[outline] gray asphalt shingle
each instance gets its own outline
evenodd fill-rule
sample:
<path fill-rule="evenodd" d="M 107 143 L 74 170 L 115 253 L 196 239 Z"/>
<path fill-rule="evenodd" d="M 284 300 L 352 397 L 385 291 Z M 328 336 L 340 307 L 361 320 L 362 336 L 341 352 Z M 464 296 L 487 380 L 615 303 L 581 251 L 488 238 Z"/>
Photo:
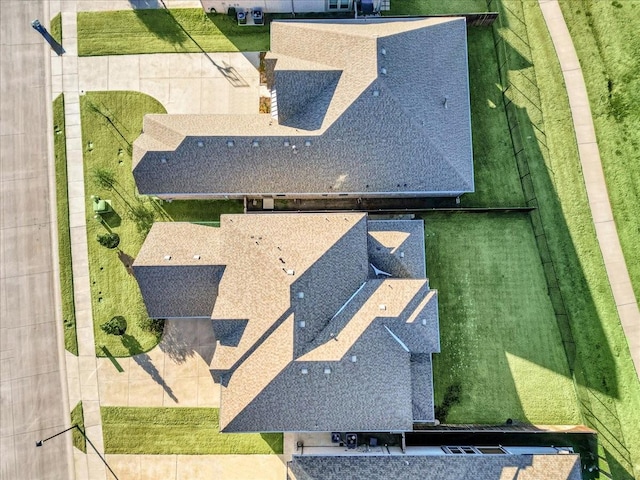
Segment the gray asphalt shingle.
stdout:
<path fill-rule="evenodd" d="M 272 50 L 268 64 L 276 67 L 269 77 L 273 79 L 281 118 L 274 119 L 269 115 L 149 115 L 145 117 L 143 134 L 134 143 L 134 175 L 140 192 L 175 198 L 193 196 L 201 197 L 288 194 L 317 196 L 322 194 L 399 195 L 457 195 L 474 190 L 465 23 L 463 18 L 381 19 L 330 21 L 277 21 L 272 24 Z"/>

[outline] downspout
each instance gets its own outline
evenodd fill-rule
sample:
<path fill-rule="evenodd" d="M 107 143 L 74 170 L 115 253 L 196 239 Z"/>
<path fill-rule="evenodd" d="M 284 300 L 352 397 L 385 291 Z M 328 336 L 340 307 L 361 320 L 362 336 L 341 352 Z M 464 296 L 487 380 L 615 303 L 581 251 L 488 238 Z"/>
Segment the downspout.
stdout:
<path fill-rule="evenodd" d="M 406 452 L 406 444 L 405 433 L 403 430 L 402 435 L 402 440 L 401 444 L 402 452 L 404 455 Z"/>
<path fill-rule="evenodd" d="M 294 4 L 295 0 L 291 0 L 291 13 L 294 18 L 295 16 L 295 11 Z"/>

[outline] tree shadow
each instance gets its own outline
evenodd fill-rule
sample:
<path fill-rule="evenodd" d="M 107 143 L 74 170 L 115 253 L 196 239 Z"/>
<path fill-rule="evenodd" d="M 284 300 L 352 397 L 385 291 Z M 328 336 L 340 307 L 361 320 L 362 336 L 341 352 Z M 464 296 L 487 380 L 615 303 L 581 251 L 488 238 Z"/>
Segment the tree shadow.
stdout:
<path fill-rule="evenodd" d="M 124 334 L 122 337 L 122 343 L 132 356 L 134 361 L 147 373 L 149 374 L 154 381 L 160 385 L 174 402 L 179 403 L 171 388 L 166 383 L 153 363 L 148 354 L 142 352 L 142 347 L 136 339 L 130 335 Z"/>
<path fill-rule="evenodd" d="M 159 38 L 172 44 L 181 46 L 189 39 L 183 29 L 175 20 L 168 10 L 161 7 L 156 0 L 146 0 L 145 2 L 129 0 L 133 5 L 138 4 L 143 4 L 155 3 L 155 7 L 134 7 L 134 12 L 136 16 L 145 26 L 152 33 Z"/>
<path fill-rule="evenodd" d="M 126 269 L 129 275 L 133 275 L 133 272 L 132 265 L 135 259 L 121 250 L 118 250 L 118 257 Z"/>
<path fill-rule="evenodd" d="M 121 224 L 121 218 L 119 214 L 112 209 L 108 212 L 100 214 L 105 225 L 109 227 L 110 229 L 119 227 Z"/>
<path fill-rule="evenodd" d="M 153 380 L 161 386 L 168 395 L 175 403 L 179 403 L 177 398 L 174 394 L 172 390 L 166 383 L 155 366 L 152 362 L 148 354 L 144 353 L 133 357 L 134 361 L 147 373 L 150 375 Z"/>

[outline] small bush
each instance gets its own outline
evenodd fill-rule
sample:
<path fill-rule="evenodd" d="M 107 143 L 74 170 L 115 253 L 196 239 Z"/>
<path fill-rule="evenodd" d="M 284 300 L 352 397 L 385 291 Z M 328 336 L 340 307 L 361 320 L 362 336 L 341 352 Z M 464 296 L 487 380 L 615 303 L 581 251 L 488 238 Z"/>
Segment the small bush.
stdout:
<path fill-rule="evenodd" d="M 126 331 L 127 323 L 124 317 L 120 316 L 115 316 L 108 321 L 100 325 L 101 329 L 106 333 L 112 335 L 122 336 Z"/>
<path fill-rule="evenodd" d="M 165 319 L 160 319 L 144 318 L 139 320 L 138 324 L 141 329 L 148 332 L 152 333 L 159 338 L 163 334 Z"/>
<path fill-rule="evenodd" d="M 98 235 L 97 240 L 101 245 L 107 248 L 112 249 L 116 248 L 119 244 L 120 238 L 118 234 L 114 233 L 105 233 L 107 234 Z"/>
<path fill-rule="evenodd" d="M 435 407 L 435 417 L 442 423 L 446 423 L 446 418 L 449 412 L 450 408 L 460 402 L 460 396 L 462 390 L 460 384 L 452 384 L 447 387 L 442 404 Z"/>

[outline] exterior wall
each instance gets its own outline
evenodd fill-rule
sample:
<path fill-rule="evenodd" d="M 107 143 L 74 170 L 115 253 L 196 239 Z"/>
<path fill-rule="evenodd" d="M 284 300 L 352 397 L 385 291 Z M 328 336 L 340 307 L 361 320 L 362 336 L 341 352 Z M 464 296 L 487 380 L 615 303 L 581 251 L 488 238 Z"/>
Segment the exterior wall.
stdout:
<path fill-rule="evenodd" d="M 157 197 L 163 200 L 196 200 L 219 199 L 241 199 L 245 198 L 252 199 L 268 198 L 281 199 L 320 199 L 325 198 L 329 199 L 344 198 L 417 198 L 428 197 L 432 198 L 457 197 L 470 192 L 359 192 L 351 192 L 347 193 L 328 193 L 324 194 L 312 193 L 309 194 L 301 193 L 277 194 L 269 193 L 262 194 L 258 193 L 227 193 L 229 194 L 219 193 L 185 194 L 184 193 L 168 194 L 164 194 L 144 193 L 147 195 Z"/>
<path fill-rule="evenodd" d="M 257 7 L 261 7 L 265 13 L 290 13 L 293 11 L 297 13 L 308 12 L 324 12 L 328 10 L 326 0 L 201 0 L 201 4 L 206 12 L 211 12 L 213 7 L 217 13 L 226 14 L 229 8 L 233 7 L 237 9 L 251 9 Z"/>

